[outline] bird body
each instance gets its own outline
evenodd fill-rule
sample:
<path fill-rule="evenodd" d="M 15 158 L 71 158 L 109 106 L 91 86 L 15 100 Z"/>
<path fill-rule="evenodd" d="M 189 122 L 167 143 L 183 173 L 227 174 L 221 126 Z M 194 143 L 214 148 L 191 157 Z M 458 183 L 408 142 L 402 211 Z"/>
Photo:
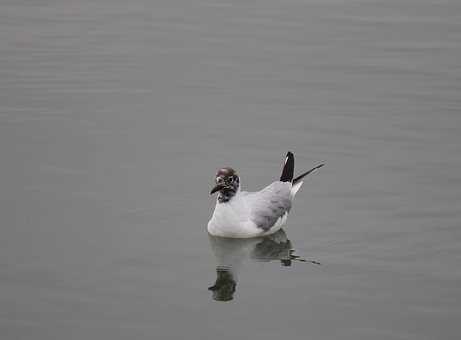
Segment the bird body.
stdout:
<path fill-rule="evenodd" d="M 243 238 L 268 235 L 277 231 L 285 224 L 292 200 L 291 193 L 291 183 L 278 181 L 271 184 L 262 190 L 257 192 L 238 191 L 232 199 L 225 203 L 217 203 L 212 217 L 208 225 L 208 231 L 215 236 Z"/>
<path fill-rule="evenodd" d="M 232 168 L 221 168 L 215 178 L 217 184 L 211 193 L 219 192 L 214 212 L 208 224 L 208 231 L 211 235 L 216 236 L 235 238 L 245 238 L 258 237 L 272 234 L 279 230 L 286 222 L 288 214 L 291 208 L 293 199 L 303 183 L 302 180 L 306 175 L 322 166 L 322 164 L 293 179 L 294 165 L 294 157 L 292 153 L 288 152 L 280 180 L 274 182 L 257 192 L 248 192 L 240 190 L 240 179 Z"/>

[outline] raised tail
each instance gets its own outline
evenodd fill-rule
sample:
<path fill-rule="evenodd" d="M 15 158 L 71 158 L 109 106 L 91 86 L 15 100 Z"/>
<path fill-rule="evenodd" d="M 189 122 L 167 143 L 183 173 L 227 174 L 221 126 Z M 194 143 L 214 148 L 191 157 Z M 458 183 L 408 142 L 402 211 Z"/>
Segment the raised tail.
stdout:
<path fill-rule="evenodd" d="M 293 181 L 294 173 L 294 156 L 292 152 L 288 152 L 286 156 L 284 165 L 280 179 L 280 181 L 285 182 L 291 182 Z"/>

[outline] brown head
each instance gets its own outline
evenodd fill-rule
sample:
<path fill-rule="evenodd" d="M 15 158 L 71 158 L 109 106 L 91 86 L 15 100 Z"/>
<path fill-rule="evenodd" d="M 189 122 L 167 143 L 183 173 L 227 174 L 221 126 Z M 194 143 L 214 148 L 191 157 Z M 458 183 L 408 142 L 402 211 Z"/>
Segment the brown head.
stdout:
<path fill-rule="evenodd" d="M 219 192 L 218 199 L 221 203 L 229 201 L 235 194 L 238 190 L 240 185 L 240 180 L 235 170 L 229 167 L 226 167 L 219 169 L 216 175 L 215 180 L 216 186 L 211 190 L 210 194 L 217 192 Z"/>

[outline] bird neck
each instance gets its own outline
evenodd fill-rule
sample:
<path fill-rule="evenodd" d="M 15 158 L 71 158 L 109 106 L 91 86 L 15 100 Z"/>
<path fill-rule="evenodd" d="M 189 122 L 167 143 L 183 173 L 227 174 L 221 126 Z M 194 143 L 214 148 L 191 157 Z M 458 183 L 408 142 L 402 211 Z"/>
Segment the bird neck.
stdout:
<path fill-rule="evenodd" d="M 239 186 L 235 188 L 227 188 L 219 192 L 217 199 L 219 203 L 226 203 L 228 202 L 238 194 L 240 190 L 240 186 Z"/>

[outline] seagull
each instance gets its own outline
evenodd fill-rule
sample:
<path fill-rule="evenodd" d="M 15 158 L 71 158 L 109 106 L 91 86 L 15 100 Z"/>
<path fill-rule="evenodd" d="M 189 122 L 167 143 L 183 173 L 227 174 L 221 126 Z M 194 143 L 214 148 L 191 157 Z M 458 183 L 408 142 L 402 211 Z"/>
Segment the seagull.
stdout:
<path fill-rule="evenodd" d="M 257 192 L 241 191 L 240 178 L 235 170 L 229 167 L 219 169 L 215 178 L 215 185 L 210 194 L 218 193 L 215 208 L 207 227 L 208 232 L 214 236 L 233 238 L 248 238 L 265 236 L 277 232 L 286 222 L 288 214 L 291 208 L 293 199 L 303 183 L 303 178 L 315 170 L 321 168 L 324 164 L 317 165 L 313 168 L 294 178 L 294 156 L 292 152 L 287 152 L 280 180 L 274 182 Z"/>

